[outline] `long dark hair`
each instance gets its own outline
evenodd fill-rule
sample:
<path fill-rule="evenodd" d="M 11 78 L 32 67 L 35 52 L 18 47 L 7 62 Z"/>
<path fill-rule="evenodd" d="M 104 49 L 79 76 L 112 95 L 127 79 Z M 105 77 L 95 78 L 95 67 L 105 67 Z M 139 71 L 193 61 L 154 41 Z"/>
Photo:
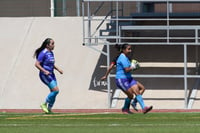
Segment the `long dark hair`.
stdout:
<path fill-rule="evenodd" d="M 121 53 L 124 51 L 122 50 L 125 50 L 129 44 L 125 43 L 121 45 L 117 44 L 115 44 L 115 48 Z"/>
<path fill-rule="evenodd" d="M 121 46 L 121 51 L 119 52 L 123 52 L 123 50 L 124 50 L 130 45 L 126 43 Z"/>
<path fill-rule="evenodd" d="M 45 49 L 48 44 L 50 44 L 50 41 L 53 39 L 49 38 L 46 38 L 43 42 L 41 46 L 35 50 L 34 55 L 35 56 L 32 56 L 37 58 L 40 52 L 44 49 Z"/>
<path fill-rule="evenodd" d="M 115 47 L 117 50 L 118 51 L 121 53 L 121 45 L 119 44 L 115 44 Z"/>

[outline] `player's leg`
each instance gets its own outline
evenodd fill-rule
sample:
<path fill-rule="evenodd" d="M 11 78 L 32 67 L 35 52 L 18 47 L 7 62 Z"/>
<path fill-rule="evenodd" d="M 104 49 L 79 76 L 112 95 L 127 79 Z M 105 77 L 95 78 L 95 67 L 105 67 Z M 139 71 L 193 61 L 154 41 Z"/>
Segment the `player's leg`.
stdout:
<path fill-rule="evenodd" d="M 130 92 L 123 90 L 123 91 L 127 96 L 127 98 L 125 98 L 124 105 L 122 109 L 123 110 L 130 110 L 130 107 L 131 101 L 133 98 L 133 94 L 130 93 Z"/>
<path fill-rule="evenodd" d="M 153 107 L 151 105 L 150 107 L 146 106 L 144 102 L 141 94 L 139 90 L 139 88 L 137 84 L 136 84 L 132 86 L 131 87 L 129 90 L 129 91 L 134 93 L 136 96 L 136 98 L 141 107 L 144 114 L 150 111 Z"/>
<path fill-rule="evenodd" d="M 51 108 L 52 108 L 55 102 L 56 97 L 59 92 L 59 90 L 57 86 L 57 82 L 54 74 L 49 75 L 45 75 L 42 73 L 40 73 L 40 77 L 41 81 L 49 87 L 50 91 L 50 92 L 46 98 L 45 102 L 41 104 L 41 106 L 42 110 L 46 113 L 50 113 L 51 112 Z"/>
<path fill-rule="evenodd" d="M 139 88 L 140 93 L 142 96 L 145 90 L 146 90 L 144 86 L 144 85 L 137 81 L 137 84 Z"/>
<path fill-rule="evenodd" d="M 138 84 L 140 94 L 143 95 L 144 91 L 145 91 L 145 87 L 139 82 L 137 80 L 137 86 Z M 134 110 L 138 111 L 137 106 L 137 98 L 135 97 L 132 102 L 131 104 Z"/>
<path fill-rule="evenodd" d="M 50 86 L 49 84 L 50 92 L 47 97 L 46 100 L 46 102 L 48 106 L 46 107 L 48 107 L 48 111 L 51 112 L 53 112 L 51 110 L 55 102 L 56 98 L 56 96 L 57 96 L 59 92 L 59 87 L 58 89 L 57 84 L 55 80 L 53 80 L 52 82 L 51 80 Z"/>
<path fill-rule="evenodd" d="M 122 112 L 124 113 L 131 114 L 132 113 L 129 108 L 130 108 L 130 104 L 132 99 L 133 99 L 133 94 L 128 91 L 129 86 L 127 85 L 129 84 L 128 81 L 129 80 L 123 79 L 116 79 L 116 83 L 119 88 L 127 95 L 127 98 L 125 98 L 124 105 L 122 108 Z"/>

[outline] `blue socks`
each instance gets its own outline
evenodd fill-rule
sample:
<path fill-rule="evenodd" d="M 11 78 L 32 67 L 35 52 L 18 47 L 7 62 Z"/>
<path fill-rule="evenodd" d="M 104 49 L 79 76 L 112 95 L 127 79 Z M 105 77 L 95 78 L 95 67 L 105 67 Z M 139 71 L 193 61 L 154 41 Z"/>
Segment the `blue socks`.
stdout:
<path fill-rule="evenodd" d="M 129 109 L 130 105 L 131 99 L 128 98 L 128 96 L 125 100 L 124 107 L 121 109 Z"/>
<path fill-rule="evenodd" d="M 46 99 L 46 103 L 48 103 L 48 108 L 51 109 L 53 107 L 56 97 L 59 92 L 60 91 L 53 91 L 51 92 L 50 92 Z"/>
<path fill-rule="evenodd" d="M 145 107 L 144 101 L 143 100 L 142 95 L 137 95 L 136 98 L 142 109 L 146 108 Z"/>
<path fill-rule="evenodd" d="M 135 97 L 132 103 L 136 105 L 137 103 L 137 99 Z"/>

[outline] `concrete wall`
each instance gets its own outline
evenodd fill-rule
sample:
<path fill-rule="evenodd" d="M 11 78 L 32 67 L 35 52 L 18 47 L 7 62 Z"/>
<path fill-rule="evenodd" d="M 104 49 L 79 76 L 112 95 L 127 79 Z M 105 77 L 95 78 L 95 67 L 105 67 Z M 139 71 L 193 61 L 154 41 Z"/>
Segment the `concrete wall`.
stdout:
<path fill-rule="evenodd" d="M 64 109 L 73 108 L 71 109 L 84 108 L 107 108 L 107 93 L 89 90 L 91 75 L 92 75 L 99 57 L 100 53 L 83 46 L 82 45 L 82 18 L 36 18 L 0 18 L 0 25 L 1 33 L 0 38 L 1 42 L 0 47 L 1 50 L 0 55 L 1 65 L 0 74 L 1 72 L 0 81 L 0 109 L 37 109 L 41 103 L 42 103 L 49 92 L 48 88 L 41 82 L 38 76 L 38 70 L 34 67 L 35 60 L 33 57 L 34 50 L 39 47 L 45 38 L 50 37 L 55 40 L 55 50 L 54 50 L 57 66 L 63 69 L 64 73 L 63 75 L 56 73 L 57 78 L 60 91 L 54 108 Z"/>

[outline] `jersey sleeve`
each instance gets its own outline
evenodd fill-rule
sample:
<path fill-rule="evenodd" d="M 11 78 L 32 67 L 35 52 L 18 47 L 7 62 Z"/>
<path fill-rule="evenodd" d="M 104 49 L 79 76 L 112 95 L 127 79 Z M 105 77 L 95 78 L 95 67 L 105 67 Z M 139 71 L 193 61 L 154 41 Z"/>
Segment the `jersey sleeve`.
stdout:
<path fill-rule="evenodd" d="M 44 59 L 45 55 L 43 51 L 39 53 L 37 60 L 40 62 L 42 62 Z"/>
<path fill-rule="evenodd" d="M 111 64 L 116 65 L 116 58 L 114 58 L 111 62 Z"/>
<path fill-rule="evenodd" d="M 117 56 L 114 58 L 113 59 L 111 62 L 111 64 L 116 65 L 118 63 L 116 63 L 119 56 L 120 55 Z"/>

